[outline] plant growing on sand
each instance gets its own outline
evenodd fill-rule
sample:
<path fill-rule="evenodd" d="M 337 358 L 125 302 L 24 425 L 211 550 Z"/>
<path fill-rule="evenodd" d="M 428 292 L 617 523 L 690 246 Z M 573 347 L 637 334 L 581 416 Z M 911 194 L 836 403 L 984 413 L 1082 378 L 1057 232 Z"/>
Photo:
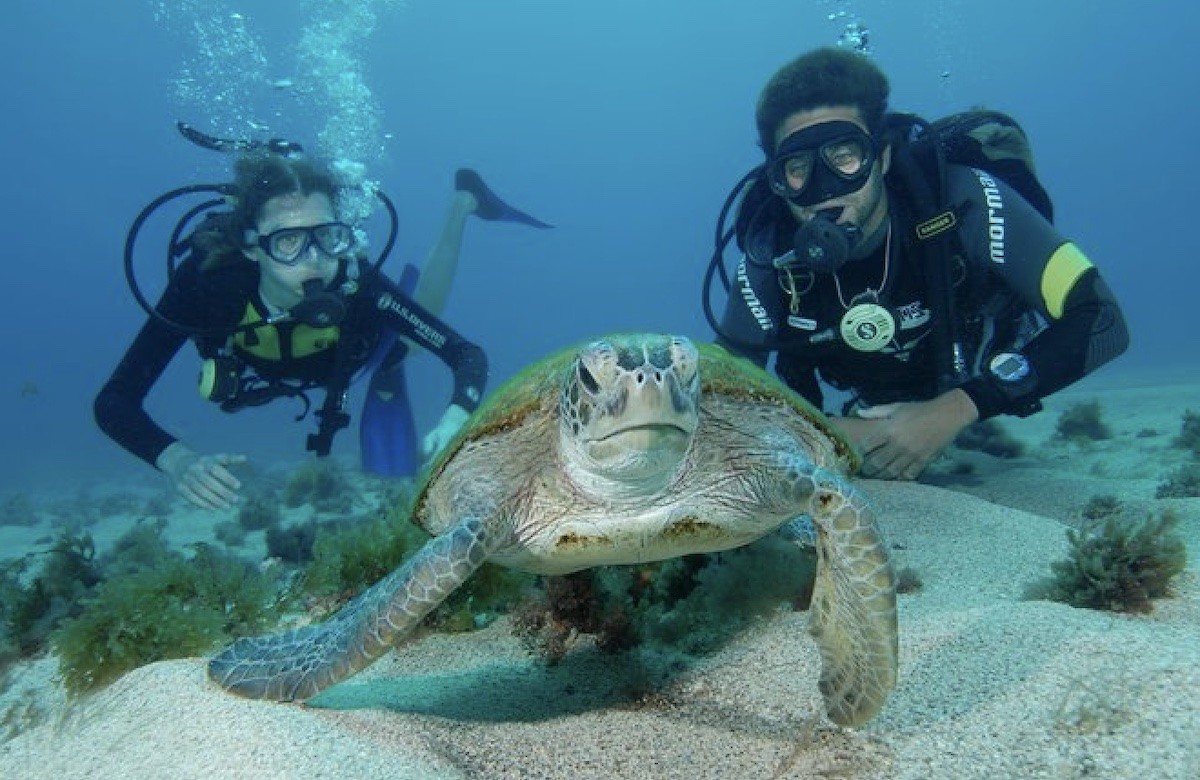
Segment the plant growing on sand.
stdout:
<path fill-rule="evenodd" d="M 552 663 L 562 658 L 578 635 L 593 634 L 599 649 L 613 651 L 648 642 L 692 654 L 704 654 L 716 651 L 750 623 L 781 608 L 802 609 L 808 606 L 815 574 L 815 555 L 774 534 L 745 547 L 710 555 L 691 555 L 647 565 L 602 567 L 561 578 L 548 578 L 545 596 L 522 605 L 513 618 L 514 630 L 530 650 Z"/>
<path fill-rule="evenodd" d="M 1192 462 L 1184 464 L 1167 476 L 1165 480 L 1157 486 L 1155 494 L 1156 498 L 1189 498 L 1200 497 L 1200 462 Z"/>
<path fill-rule="evenodd" d="M 1098 520 L 1120 513 L 1122 506 L 1116 495 L 1106 494 L 1092 496 L 1082 510 L 1082 517 L 1091 520 Z"/>
<path fill-rule="evenodd" d="M 311 559 L 301 578 L 301 588 L 305 593 L 320 597 L 358 593 L 384 577 L 401 564 L 405 558 L 423 545 L 430 537 L 398 512 L 388 512 L 381 509 L 361 522 L 317 528 L 311 548 Z"/>
<path fill-rule="evenodd" d="M 79 612 L 79 599 L 101 580 L 101 571 L 95 557 L 95 547 L 89 534 L 75 535 L 64 533 L 55 540 L 48 551 L 29 555 L 11 564 L 8 586 L 5 590 L 4 628 L 8 642 L 23 657 L 43 651 L 53 630 L 62 620 Z M 42 566 L 27 586 L 22 584 L 25 572 L 30 563 L 42 556 Z"/>
<path fill-rule="evenodd" d="M 225 520 L 216 524 L 213 529 L 214 537 L 219 541 L 228 547 L 239 547 L 246 543 L 246 531 L 238 522 L 230 520 Z"/>
<path fill-rule="evenodd" d="M 1067 531 L 1070 550 L 1067 559 L 1051 563 L 1053 576 L 1029 589 L 1026 596 L 1063 602 L 1078 607 L 1126 612 L 1149 612 L 1152 608 L 1152 600 L 1169 595 L 1171 582 L 1186 566 L 1186 549 L 1182 540 L 1175 531 L 1179 516 L 1168 510 L 1156 517 L 1150 516 L 1139 522 L 1130 521 L 1118 514 L 1093 523 L 1084 529 Z"/>
<path fill-rule="evenodd" d="M 63 683 L 69 692 L 76 694 L 103 686 L 129 670 L 154 661 L 206 653 L 216 645 L 236 637 L 261 632 L 278 610 L 275 582 L 248 563 L 207 545 L 198 545 L 191 559 L 173 552 L 154 567 L 117 575 L 101 583 L 82 603 L 82 614 L 63 623 L 50 638 L 58 655 Z"/>
<path fill-rule="evenodd" d="M 284 489 L 284 505 L 294 508 L 307 503 L 320 512 L 350 512 L 353 500 L 353 490 L 349 480 L 340 465 L 330 457 L 305 461 L 298 466 L 289 479 Z"/>
<path fill-rule="evenodd" d="M 1200 459 L 1200 414 L 1190 410 L 1186 410 L 1183 415 L 1180 434 L 1172 442 L 1173 446 L 1190 451 L 1193 457 Z"/>
<path fill-rule="evenodd" d="M 1111 428 L 1103 421 L 1102 408 L 1098 400 L 1076 403 L 1061 413 L 1056 425 L 1055 437 L 1068 441 L 1078 443 L 1110 439 L 1112 435 Z"/>
<path fill-rule="evenodd" d="M 290 564 L 302 564 L 312 559 L 314 543 L 319 527 L 327 524 L 319 523 L 314 517 L 305 521 L 268 527 L 265 534 L 265 540 L 268 556 Z"/>
<path fill-rule="evenodd" d="M 915 567 L 906 566 L 896 570 L 896 592 L 899 594 L 908 594 L 920 591 L 924 586 L 923 578 Z"/>
<path fill-rule="evenodd" d="M 381 509 L 364 521 L 353 523 L 323 524 L 315 527 L 315 538 L 311 544 L 311 560 L 301 578 L 301 588 L 312 605 L 323 611 L 331 610 L 386 576 L 424 545 L 430 537 L 408 519 L 408 501 L 401 498 L 396 509 L 390 511 Z M 467 631 L 487 624 L 496 613 L 504 612 L 535 579 L 531 575 L 486 563 L 426 618 L 426 625 L 441 631 Z"/>
<path fill-rule="evenodd" d="M 249 494 L 238 510 L 237 519 L 239 526 L 246 531 L 256 531 L 263 530 L 277 526 L 281 521 L 282 516 L 278 504 L 278 499 L 272 492 L 254 491 Z"/>
<path fill-rule="evenodd" d="M 999 422 L 994 419 L 990 419 L 967 426 L 955 439 L 954 445 L 960 449 L 980 451 L 998 458 L 1015 458 L 1024 454 L 1024 445 L 1009 434 Z"/>

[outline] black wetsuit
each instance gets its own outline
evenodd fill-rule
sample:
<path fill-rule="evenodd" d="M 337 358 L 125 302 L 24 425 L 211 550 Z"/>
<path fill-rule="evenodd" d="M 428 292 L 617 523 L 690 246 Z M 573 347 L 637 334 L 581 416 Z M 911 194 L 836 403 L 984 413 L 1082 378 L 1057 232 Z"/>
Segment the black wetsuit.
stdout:
<path fill-rule="evenodd" d="M 347 317 L 328 339 L 329 330 L 312 329 L 301 339 L 294 338 L 298 330 L 309 327 L 288 321 L 254 329 L 233 344 L 228 335 L 201 336 L 194 339 L 202 357 L 214 357 L 222 348 L 234 354 L 265 380 L 286 380 L 324 387 L 337 372 L 345 378 L 368 362 L 388 330 L 433 352 L 454 372 L 453 403 L 473 412 L 481 400 L 487 377 L 487 355 L 419 305 L 384 276 L 363 263 L 358 292 L 348 297 Z M 177 440 L 150 419 L 143 406 L 144 399 L 189 336 L 155 318 L 149 318 L 96 398 L 93 410 L 99 427 L 122 447 L 153 466 L 163 449 Z M 267 310 L 258 293 L 259 273 L 256 264 L 239 260 L 212 270 L 200 270 L 194 256 L 181 263 L 159 302 L 156 310 L 173 322 L 208 331 L 227 328 L 231 331 L 248 317 L 265 320 Z M 303 341 L 305 354 L 294 354 L 293 344 Z M 275 354 L 266 354 L 263 335 L 268 337 Z M 334 284 L 345 278 L 344 266 Z"/>
<path fill-rule="evenodd" d="M 953 258 L 954 307 L 958 338 L 964 347 L 965 371 L 948 383 L 937 352 L 940 307 L 930 291 L 926 248 L 918 245 L 906 194 L 893 176 L 888 180 L 893 236 L 887 279 L 883 280 L 885 241 L 871 257 L 847 263 L 837 274 L 793 274 L 791 281 L 774 269 L 740 261 L 722 321 L 722 345 L 766 365 L 770 352 L 777 352 L 775 371 L 787 384 L 819 407 L 823 406 L 820 378 L 866 405 L 927 400 L 958 385 L 973 399 L 982 420 L 1001 413 L 1025 414 L 1035 409 L 1037 400 L 1068 385 L 1125 351 L 1129 340 L 1121 310 L 1095 267 L 1016 191 L 980 170 L 949 164 L 946 173 L 946 200 L 957 208 L 960 257 Z M 855 350 L 839 336 L 839 323 L 855 296 L 870 288 L 878 291 L 879 304 L 894 312 L 896 335 L 882 350 L 871 352 Z M 1035 382 L 1015 398 L 986 371 L 989 357 L 1004 351 L 1022 352 L 1034 370 Z M 760 259 L 769 260 L 787 251 L 796 225 L 787 212 L 776 207 L 776 217 L 758 228 L 745 244 Z M 794 296 L 784 290 L 789 285 L 799 292 Z"/>

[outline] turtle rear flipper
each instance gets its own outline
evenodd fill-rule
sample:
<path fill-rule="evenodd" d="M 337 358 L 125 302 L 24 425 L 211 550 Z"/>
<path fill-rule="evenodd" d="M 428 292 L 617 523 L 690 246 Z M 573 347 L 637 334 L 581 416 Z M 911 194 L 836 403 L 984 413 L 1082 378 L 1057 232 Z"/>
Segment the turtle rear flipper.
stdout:
<path fill-rule="evenodd" d="M 819 685 L 830 719 L 842 726 L 858 726 L 878 713 L 896 682 L 898 651 L 895 577 L 883 542 L 876 529 L 873 513 L 865 497 L 844 478 L 821 469 L 814 469 L 800 481 L 810 483 L 809 511 L 817 531 L 818 567 L 810 611 L 810 630 L 821 652 L 822 668 Z"/>
<path fill-rule="evenodd" d="M 243 697 L 284 701 L 305 700 L 368 666 L 418 625 L 422 619 L 481 566 L 491 552 L 491 539 L 482 521 L 470 518 L 428 543 L 404 565 L 353 600 L 326 622 L 272 635 L 240 639 L 209 661 L 208 675 L 221 686 Z"/>

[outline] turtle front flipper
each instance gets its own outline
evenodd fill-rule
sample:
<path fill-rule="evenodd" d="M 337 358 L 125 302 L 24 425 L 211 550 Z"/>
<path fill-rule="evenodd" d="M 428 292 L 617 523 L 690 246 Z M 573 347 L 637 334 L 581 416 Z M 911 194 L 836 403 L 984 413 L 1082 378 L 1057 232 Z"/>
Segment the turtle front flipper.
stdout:
<path fill-rule="evenodd" d="M 830 719 L 842 726 L 857 726 L 875 716 L 896 684 L 898 647 L 895 577 L 886 549 L 875 525 L 874 515 L 864 495 L 844 477 L 805 463 L 795 475 L 794 486 L 800 491 L 817 531 L 818 568 L 810 610 L 810 630 L 818 645 L 823 662 L 819 685 Z"/>
<path fill-rule="evenodd" d="M 284 701 L 304 700 L 360 671 L 385 653 L 484 563 L 495 543 L 481 519 L 469 519 L 430 541 L 401 567 L 354 599 L 328 621 L 273 635 L 239 639 L 209 661 L 209 676 L 222 687 L 244 697 Z"/>

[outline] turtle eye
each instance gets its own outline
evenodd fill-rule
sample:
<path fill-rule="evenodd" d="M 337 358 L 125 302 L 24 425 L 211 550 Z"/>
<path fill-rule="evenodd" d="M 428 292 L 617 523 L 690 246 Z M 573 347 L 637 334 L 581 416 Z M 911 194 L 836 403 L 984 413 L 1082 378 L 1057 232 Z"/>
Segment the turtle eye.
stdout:
<path fill-rule="evenodd" d="M 595 395 L 599 394 L 600 390 L 600 386 L 593 375 L 582 362 L 578 363 L 577 371 L 580 382 L 588 393 Z"/>

